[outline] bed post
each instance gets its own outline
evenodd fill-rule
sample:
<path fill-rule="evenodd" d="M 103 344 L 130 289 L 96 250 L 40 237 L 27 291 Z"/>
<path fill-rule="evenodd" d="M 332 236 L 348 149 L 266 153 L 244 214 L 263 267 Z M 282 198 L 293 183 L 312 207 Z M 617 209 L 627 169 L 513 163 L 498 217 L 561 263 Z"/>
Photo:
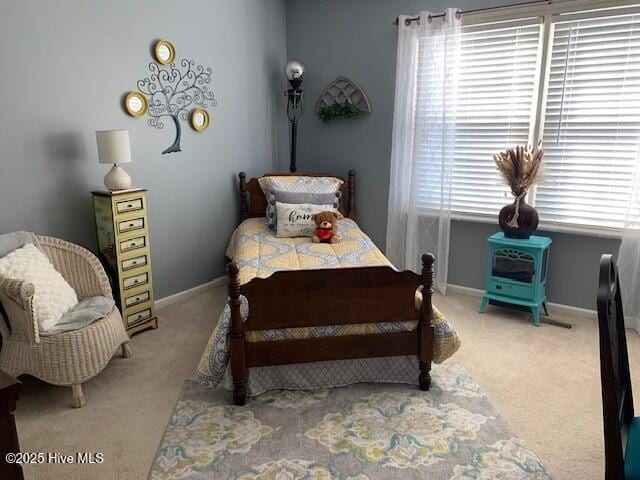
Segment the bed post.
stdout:
<path fill-rule="evenodd" d="M 236 263 L 231 263 L 228 265 L 229 285 L 228 289 L 229 295 L 229 303 L 231 314 L 230 345 L 230 354 L 231 370 L 233 382 L 233 395 L 234 403 L 240 406 L 245 404 L 247 384 L 247 371 L 245 355 L 245 341 L 243 329 L 243 322 L 240 307 L 241 303 L 240 296 L 239 269 Z"/>
<path fill-rule="evenodd" d="M 240 172 L 239 175 L 240 204 L 240 220 L 241 222 L 247 219 L 249 215 L 247 199 L 246 172 Z"/>
<path fill-rule="evenodd" d="M 433 311 L 432 303 L 434 264 L 435 258 L 431 253 L 422 255 L 422 301 L 420 313 L 419 330 L 419 366 L 420 370 L 419 379 L 420 389 L 424 391 L 429 390 L 431 379 L 430 371 L 434 345 L 434 328 L 432 323 Z"/>
<path fill-rule="evenodd" d="M 349 195 L 347 213 L 347 217 L 351 219 L 356 219 L 355 198 L 355 170 L 351 168 L 348 172 L 348 189 Z"/>

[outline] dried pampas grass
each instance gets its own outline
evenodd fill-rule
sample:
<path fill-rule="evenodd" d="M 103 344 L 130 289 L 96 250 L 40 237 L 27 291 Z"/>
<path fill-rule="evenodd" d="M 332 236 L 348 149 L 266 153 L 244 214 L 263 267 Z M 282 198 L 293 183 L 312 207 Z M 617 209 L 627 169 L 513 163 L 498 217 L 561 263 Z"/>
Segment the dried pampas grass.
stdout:
<path fill-rule="evenodd" d="M 515 197 L 519 197 L 524 196 L 530 187 L 536 183 L 540 182 L 542 178 L 542 161 L 544 153 L 539 144 L 535 148 L 532 146 L 517 146 L 495 155 L 493 157 L 497 167 Z"/>

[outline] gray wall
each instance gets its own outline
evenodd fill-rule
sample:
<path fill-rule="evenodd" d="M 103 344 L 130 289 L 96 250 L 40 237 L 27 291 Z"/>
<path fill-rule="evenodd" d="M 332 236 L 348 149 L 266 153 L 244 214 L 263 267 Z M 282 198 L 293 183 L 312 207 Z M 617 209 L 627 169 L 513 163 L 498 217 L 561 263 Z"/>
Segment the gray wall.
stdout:
<path fill-rule="evenodd" d="M 389 178 L 397 32 L 391 21 L 399 14 L 414 14 L 421 10 L 443 11 L 452 1 L 404 0 L 286 0 L 288 57 L 301 59 L 308 69 L 302 86 L 306 93 L 306 110 L 299 129 L 299 170 L 327 170 L 345 173 L 349 167 L 358 170 L 358 216 L 364 230 L 383 248 L 385 241 Z M 576 235 L 549 233 L 553 240 L 549 275 L 548 294 L 550 301 L 594 309 L 599 255 L 605 252 L 617 252 L 619 241 L 610 239 L 599 239 Z M 497 230 L 497 225 L 454 221 L 452 226 L 449 282 L 477 288 L 484 287 L 486 238 Z M 360 84 L 369 96 L 373 112 L 356 120 L 322 124 L 313 114 L 313 106 L 323 88 L 338 75 L 346 75 Z M 452 3 L 461 9 L 513 3 L 509 0 L 459 0 Z M 287 168 L 288 160 L 283 156 L 280 168 Z"/>
<path fill-rule="evenodd" d="M 273 169 L 279 155 L 287 155 L 286 118 L 283 107 L 283 66 L 286 60 L 285 11 L 284 0 L 223 0 L 87 2 L 83 0 L 4 2 L 0 19 L 0 43 L 3 47 L 0 98 L 3 113 L 0 128 L 0 233 L 21 229 L 67 238 L 95 250 L 90 190 L 100 188 L 108 166 L 98 165 L 94 130 L 129 129 L 134 163 L 125 166 L 135 185 L 149 188 L 149 214 L 156 298 L 198 285 L 224 273 L 224 247 L 237 219 L 236 173 L 243 169 L 253 176 Z M 121 95 L 135 88 L 137 80 L 147 75 L 154 39 L 169 38 L 177 48 L 178 59 L 189 58 L 215 69 L 211 85 L 219 104 L 211 110 L 212 125 L 205 133 L 197 134 L 183 123 L 182 152 L 161 156 L 161 152 L 173 142 L 174 128 L 168 123 L 162 131 L 147 126 L 146 119 L 135 119 L 122 112 Z"/>

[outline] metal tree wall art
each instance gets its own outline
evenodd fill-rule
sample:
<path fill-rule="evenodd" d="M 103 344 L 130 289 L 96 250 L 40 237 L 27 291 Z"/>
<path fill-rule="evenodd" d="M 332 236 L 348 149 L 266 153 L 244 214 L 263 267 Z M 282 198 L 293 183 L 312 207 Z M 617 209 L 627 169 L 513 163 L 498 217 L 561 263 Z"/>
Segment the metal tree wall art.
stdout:
<path fill-rule="evenodd" d="M 173 144 L 163 151 L 162 154 L 180 152 L 181 130 L 180 121 L 187 121 L 191 110 L 195 108 L 204 108 L 216 106 L 217 102 L 213 93 L 207 85 L 211 82 L 212 68 L 198 65 L 192 60 L 183 59 L 178 66 L 174 63 L 164 67 L 155 62 L 148 64 L 151 75 L 137 82 L 137 88 L 148 100 L 149 125 L 158 129 L 163 129 L 167 120 L 171 120 L 175 124 L 176 135 Z"/>

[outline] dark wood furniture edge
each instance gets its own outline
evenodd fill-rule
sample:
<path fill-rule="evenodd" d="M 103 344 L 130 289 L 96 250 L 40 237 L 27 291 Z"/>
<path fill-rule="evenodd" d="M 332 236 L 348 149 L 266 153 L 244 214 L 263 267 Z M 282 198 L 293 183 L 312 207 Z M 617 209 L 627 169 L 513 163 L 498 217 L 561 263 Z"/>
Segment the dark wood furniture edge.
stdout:
<path fill-rule="evenodd" d="M 410 271 L 399 272 L 388 266 L 360 267 L 278 271 L 266 278 L 255 278 L 241 286 L 241 294 L 251 300 L 250 314 L 243 324 L 244 331 L 373 323 L 397 322 L 400 317 L 405 321 L 419 321 L 420 312 L 415 308 L 415 293 L 421 284 L 421 277 Z"/>
<path fill-rule="evenodd" d="M 247 196 L 248 195 L 246 181 L 246 172 L 239 172 L 239 182 L 240 204 L 240 222 L 246 220 L 249 216 L 249 208 Z"/>
<path fill-rule="evenodd" d="M 22 383 L 2 370 L 0 370 L 0 478 L 10 480 L 24 480 L 22 466 L 17 463 L 7 463 L 6 456 L 9 453 L 16 453 L 20 452 L 19 443 L 14 414 L 19 394 L 23 391 Z"/>
<path fill-rule="evenodd" d="M 621 480 L 625 478 L 624 465 L 624 450 L 623 439 L 626 435 L 629 424 L 634 417 L 633 399 L 622 304 L 619 280 L 615 263 L 611 254 L 601 256 L 597 300 L 597 308 L 599 328 L 600 368 L 601 377 L 605 462 L 605 480 Z"/>
<path fill-rule="evenodd" d="M 240 296 L 239 267 L 234 263 L 228 265 L 229 284 L 228 288 L 229 298 L 229 303 L 231 311 L 231 325 L 229 337 L 230 341 L 230 363 L 233 382 L 233 397 L 235 405 L 244 405 L 246 397 L 248 373 L 246 363 L 244 330 L 240 307 L 241 303 Z"/>
<path fill-rule="evenodd" d="M 352 335 L 259 342 L 246 342 L 246 359 L 247 367 L 254 367 L 268 365 L 278 365 L 304 363 L 322 361 L 366 358 L 409 355 L 416 354 L 418 347 L 418 339 L 415 332 L 396 332 L 396 333 Z"/>
<path fill-rule="evenodd" d="M 434 347 L 435 337 L 435 329 L 432 322 L 433 312 L 432 300 L 433 292 L 433 281 L 435 257 L 432 254 L 428 253 L 422 255 L 422 269 L 421 273 L 422 285 L 422 300 L 418 327 L 419 343 L 419 349 L 418 353 L 420 373 L 419 378 L 420 389 L 424 391 L 429 390 L 431 382 L 431 377 L 430 373 Z"/>
<path fill-rule="evenodd" d="M 355 194 L 355 187 L 356 189 L 355 180 L 355 170 L 351 168 L 348 172 L 348 179 L 347 186 L 349 194 L 347 212 L 347 217 L 354 220 L 356 219 Z"/>
<path fill-rule="evenodd" d="M 253 178 L 247 181 L 245 171 L 238 174 L 239 179 L 240 213 L 240 222 L 253 217 L 261 217 L 265 216 L 266 200 L 258 182 L 258 178 Z M 268 172 L 262 176 L 309 176 L 314 177 L 325 176 L 338 178 L 344 181 L 340 188 L 342 195 L 340 199 L 340 211 L 345 217 L 356 220 L 356 205 L 355 201 L 356 193 L 356 173 L 354 169 L 348 170 L 348 177 L 346 181 L 341 177 L 325 172 L 289 173 L 291 172 Z"/>

